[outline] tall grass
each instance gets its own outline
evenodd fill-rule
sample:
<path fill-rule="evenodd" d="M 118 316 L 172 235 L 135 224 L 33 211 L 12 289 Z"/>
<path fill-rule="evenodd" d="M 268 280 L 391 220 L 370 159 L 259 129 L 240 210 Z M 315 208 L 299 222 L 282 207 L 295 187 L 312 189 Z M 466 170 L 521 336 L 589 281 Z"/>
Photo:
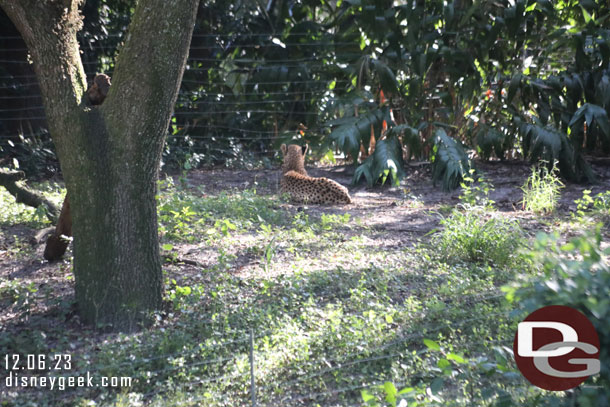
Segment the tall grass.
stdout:
<path fill-rule="evenodd" d="M 549 170 L 546 166 L 542 165 L 540 168 L 532 167 L 532 173 L 522 188 L 523 194 L 523 208 L 529 211 L 539 214 L 548 214 L 554 212 L 557 206 L 560 195 L 560 191 L 564 186 L 557 174 L 558 171 L 555 165 Z"/>
<path fill-rule="evenodd" d="M 522 230 L 516 221 L 507 219 L 497 216 L 489 215 L 481 208 L 462 211 L 454 210 L 451 215 L 441 220 L 444 229 L 436 235 L 433 242 L 439 253 L 447 262 L 460 261 L 491 264 L 501 267 L 511 263 L 516 255 L 520 246 L 524 240 Z"/>

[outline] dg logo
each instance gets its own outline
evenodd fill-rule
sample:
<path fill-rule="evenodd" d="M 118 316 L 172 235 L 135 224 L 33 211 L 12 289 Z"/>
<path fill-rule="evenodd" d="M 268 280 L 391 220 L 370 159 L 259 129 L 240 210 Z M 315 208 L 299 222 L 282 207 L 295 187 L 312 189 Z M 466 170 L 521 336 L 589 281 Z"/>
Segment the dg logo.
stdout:
<path fill-rule="evenodd" d="M 541 308 L 530 314 L 523 322 L 519 323 L 513 346 L 516 364 L 524 376 L 534 385 L 549 391 L 561 391 L 573 388 L 581 384 L 589 377 L 600 372 L 599 350 L 600 348 L 599 339 L 594 327 L 587 317 L 577 310 L 566 306 L 553 305 Z"/>

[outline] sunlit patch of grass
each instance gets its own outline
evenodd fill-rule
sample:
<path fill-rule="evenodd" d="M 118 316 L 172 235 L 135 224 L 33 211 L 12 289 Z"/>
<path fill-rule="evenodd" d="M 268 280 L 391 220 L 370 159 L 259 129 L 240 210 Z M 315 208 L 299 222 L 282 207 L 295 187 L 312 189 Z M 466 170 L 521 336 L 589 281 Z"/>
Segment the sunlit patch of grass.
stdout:
<path fill-rule="evenodd" d="M 591 227 L 600 221 L 604 225 L 607 230 L 610 226 L 610 190 L 593 196 L 591 194 L 591 190 L 584 190 L 582 197 L 575 200 L 577 207 L 576 213 L 572 213 L 572 219 L 576 220 L 582 227 Z"/>
<path fill-rule="evenodd" d="M 283 224 L 287 221 L 284 212 L 277 209 L 277 202 L 268 197 L 258 195 L 256 190 L 247 190 L 235 193 L 224 192 L 216 196 L 194 195 L 188 191 L 176 187 L 171 183 L 166 182 L 158 196 L 158 212 L 160 234 L 169 240 L 193 241 L 206 236 L 220 234 L 225 236 L 238 230 L 245 229 L 251 229 L 261 224 Z"/>
<path fill-rule="evenodd" d="M 550 169 L 543 165 L 538 168 L 532 167 L 532 173 L 522 188 L 523 194 L 523 206 L 526 210 L 541 214 L 545 214 L 552 213 L 556 208 L 560 195 L 560 191 L 564 186 L 558 176 L 558 169 L 554 166 Z"/>
<path fill-rule="evenodd" d="M 37 209 L 15 201 L 15 197 L 10 194 L 4 188 L 0 187 L 0 208 L 3 208 L 0 212 L 0 224 L 10 225 L 19 224 L 25 224 L 34 227 L 40 226 L 41 224 L 45 223 L 45 213 L 41 210 L 37 211 Z"/>
<path fill-rule="evenodd" d="M 525 243 L 525 237 L 517 221 L 491 215 L 482 208 L 472 208 L 464 211 L 454 210 L 451 215 L 441 220 L 442 229 L 432 240 L 442 258 L 451 261 L 462 261 L 489 264 L 499 267 L 503 267 L 515 260 L 518 253 L 517 249 Z"/>

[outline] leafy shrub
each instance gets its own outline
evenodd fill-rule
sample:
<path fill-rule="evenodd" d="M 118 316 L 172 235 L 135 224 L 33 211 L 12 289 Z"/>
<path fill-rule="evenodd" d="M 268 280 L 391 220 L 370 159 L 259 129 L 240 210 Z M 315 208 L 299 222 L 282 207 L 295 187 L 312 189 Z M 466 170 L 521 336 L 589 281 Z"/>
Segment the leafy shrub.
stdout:
<path fill-rule="evenodd" d="M 571 405 L 594 406 L 606 406 L 610 404 L 610 267 L 605 259 L 610 253 L 609 249 L 602 250 L 601 245 L 602 236 L 599 225 L 595 230 L 573 239 L 569 243 L 561 245 L 557 235 L 538 234 L 531 256 L 543 271 L 543 275 L 531 284 L 527 283 L 517 287 L 505 288 L 508 300 L 519 305 L 528 313 L 544 306 L 558 304 L 573 307 L 584 313 L 593 324 L 599 336 L 601 348 L 600 352 L 601 374 L 593 377 L 594 387 L 580 388 L 576 394 L 577 400 Z"/>
<path fill-rule="evenodd" d="M 373 186 L 380 178 L 383 185 L 387 179 L 391 179 L 394 186 L 398 186 L 401 178 L 404 176 L 404 165 L 402 157 L 402 150 L 399 140 L 395 137 L 381 140 L 376 144 L 374 153 L 365 159 L 363 163 L 356 169 L 352 182 L 355 184 L 364 176 L 369 187 Z"/>
<path fill-rule="evenodd" d="M 591 190 L 584 190 L 581 198 L 575 200 L 577 207 L 577 211 L 573 216 L 582 222 L 591 222 L 592 219 L 601 221 L 608 228 L 610 221 L 610 191 L 598 194 L 594 197 L 591 196 Z"/>
<path fill-rule="evenodd" d="M 471 169 L 468 175 L 464 177 L 463 181 L 460 185 L 462 189 L 462 193 L 459 197 L 462 204 L 470 206 L 470 207 L 477 206 L 490 209 L 495 202 L 489 198 L 489 192 L 493 189 L 493 185 L 487 181 L 483 176 L 479 176 L 475 181 L 475 170 Z"/>
<path fill-rule="evenodd" d="M 503 385 L 508 382 L 513 382 L 519 376 L 510 365 L 510 356 L 505 347 L 495 346 L 488 353 L 493 355 L 468 358 L 463 353 L 453 350 L 451 345 L 443 346 L 437 342 L 429 339 L 423 339 L 426 350 L 426 360 L 433 367 L 430 371 L 431 375 L 436 375 L 429 383 L 425 380 L 403 388 L 399 391 L 394 383 L 389 382 L 361 391 L 361 397 L 368 407 L 385 407 L 428 406 L 432 405 L 447 406 L 478 405 L 490 405 L 503 406 L 516 405 L 520 395 L 510 394 Z M 450 392 L 444 393 L 444 389 L 455 386 L 457 381 L 458 394 Z M 485 401 L 495 400 L 494 404 L 485 403 Z"/>
<path fill-rule="evenodd" d="M 448 136 L 443 129 L 437 129 L 434 141 L 434 154 L 432 160 L 432 175 L 435 182 L 440 181 L 444 190 L 451 190 L 457 187 L 471 168 L 471 163 L 466 154 L 460 142 Z"/>
<path fill-rule="evenodd" d="M 498 130 L 497 128 L 482 124 L 477 123 L 475 128 L 477 151 L 479 155 L 482 159 L 488 159 L 492 156 L 492 152 L 497 158 L 504 158 L 505 152 L 510 150 L 510 144 L 513 140 L 507 131 Z"/>
<path fill-rule="evenodd" d="M 523 194 L 523 207 L 529 211 L 536 213 L 552 213 L 555 209 L 559 200 L 560 190 L 564 185 L 559 179 L 557 173 L 557 169 L 554 165 L 550 170 L 545 166 L 541 166 L 540 168 L 532 167 L 532 173 L 522 188 Z"/>
<path fill-rule="evenodd" d="M 545 162 L 556 162 L 561 172 L 566 178 L 575 179 L 586 177 L 589 181 L 593 181 L 593 175 L 588 165 L 575 151 L 566 134 L 550 125 L 545 126 L 520 122 L 516 120 L 519 124 L 519 132 L 521 136 L 524 156 L 529 157 L 532 162 L 538 161 Z"/>
<path fill-rule="evenodd" d="M 8 308 L 20 313 L 22 318 L 29 315 L 32 302 L 32 297 L 38 290 L 33 283 L 27 284 L 21 283 L 16 280 L 10 280 L 0 279 L 0 306 Z"/>
<path fill-rule="evenodd" d="M 492 264 L 500 267 L 509 264 L 513 259 L 523 240 L 523 232 L 516 221 L 487 215 L 483 208 L 476 207 L 464 211 L 454 210 L 450 216 L 441 220 L 441 224 L 444 228 L 433 239 L 433 243 L 444 259 L 480 263 Z"/>
<path fill-rule="evenodd" d="M 327 126 L 336 126 L 328 137 L 330 141 L 335 143 L 341 150 L 349 154 L 356 164 L 361 146 L 368 150 L 372 131 L 376 138 L 380 138 L 383 121 L 390 121 L 389 111 L 386 107 L 381 109 L 373 108 L 359 115 L 349 116 L 327 122 Z"/>

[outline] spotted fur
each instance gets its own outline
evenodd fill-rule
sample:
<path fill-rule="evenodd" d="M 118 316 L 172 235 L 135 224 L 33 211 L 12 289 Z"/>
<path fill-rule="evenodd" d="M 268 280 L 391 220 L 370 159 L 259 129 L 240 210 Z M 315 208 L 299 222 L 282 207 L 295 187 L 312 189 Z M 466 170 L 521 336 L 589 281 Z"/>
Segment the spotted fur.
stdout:
<path fill-rule="evenodd" d="M 283 174 L 280 187 L 281 193 L 288 193 L 294 201 L 315 204 L 348 204 L 352 202 L 347 188 L 334 181 L 327 178 L 316 178 L 308 176 L 304 166 L 304 160 L 307 146 L 301 147 L 297 145 L 292 145 L 286 146 L 284 143 L 281 147 L 284 159 L 281 169 Z"/>

